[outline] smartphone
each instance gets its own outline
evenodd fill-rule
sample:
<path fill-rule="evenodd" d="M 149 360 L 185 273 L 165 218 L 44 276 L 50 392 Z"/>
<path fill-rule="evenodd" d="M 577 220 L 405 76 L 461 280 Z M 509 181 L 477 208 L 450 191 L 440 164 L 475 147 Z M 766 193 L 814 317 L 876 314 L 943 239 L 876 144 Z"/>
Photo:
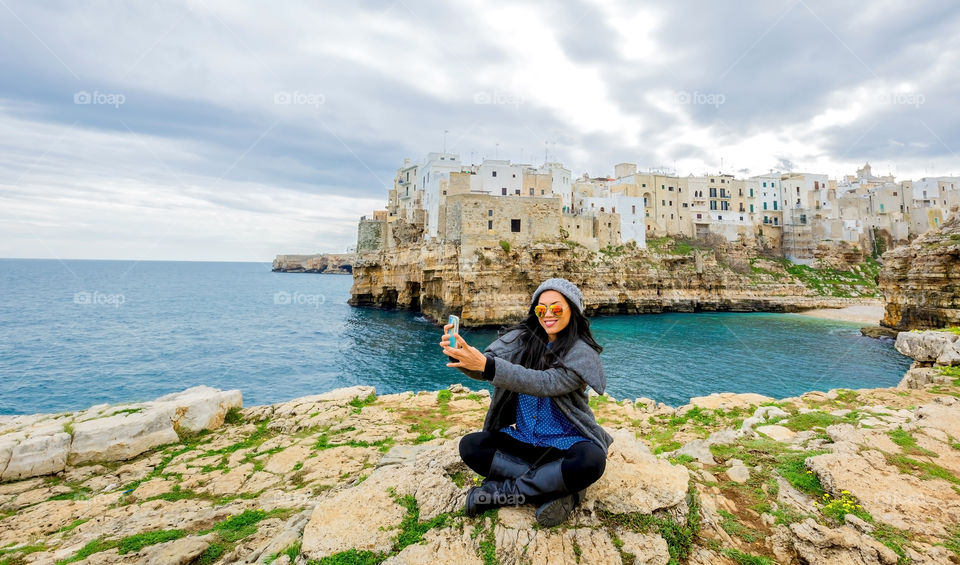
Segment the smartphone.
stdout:
<path fill-rule="evenodd" d="M 453 327 L 450 329 L 449 334 L 451 335 L 450 340 L 450 347 L 457 347 L 455 338 L 452 334 L 459 333 L 459 328 L 460 320 L 458 316 L 454 315 L 449 315 L 448 320 L 448 324 L 452 324 Z"/>

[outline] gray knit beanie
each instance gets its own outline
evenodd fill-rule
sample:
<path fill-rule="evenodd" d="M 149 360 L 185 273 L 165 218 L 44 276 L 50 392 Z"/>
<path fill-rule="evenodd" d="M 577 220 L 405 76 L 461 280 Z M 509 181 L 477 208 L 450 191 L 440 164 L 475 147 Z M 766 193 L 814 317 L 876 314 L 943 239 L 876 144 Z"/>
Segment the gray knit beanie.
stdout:
<path fill-rule="evenodd" d="M 535 291 L 531 302 L 531 306 L 536 305 L 539 297 L 544 291 L 551 290 L 557 291 L 563 295 L 571 306 L 575 308 L 581 313 L 583 313 L 583 296 L 578 287 L 568 280 L 561 278 L 552 278 L 543 282 Z"/>

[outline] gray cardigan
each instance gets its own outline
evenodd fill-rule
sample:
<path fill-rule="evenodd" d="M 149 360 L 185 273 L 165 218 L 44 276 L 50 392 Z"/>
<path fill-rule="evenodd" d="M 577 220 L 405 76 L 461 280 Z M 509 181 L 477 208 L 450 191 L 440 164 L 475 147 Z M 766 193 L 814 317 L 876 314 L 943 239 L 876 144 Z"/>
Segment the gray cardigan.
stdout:
<path fill-rule="evenodd" d="M 512 330 L 499 338 L 484 350 L 484 354 L 496 364 L 492 383 L 495 387 L 483 427 L 483 431 L 496 431 L 516 423 L 516 407 L 519 393 L 542 397 L 550 397 L 554 405 L 583 436 L 597 444 L 606 452 L 613 439 L 596 421 L 588 402 L 588 395 L 586 389 L 588 385 L 600 394 L 604 392 L 606 381 L 599 353 L 582 340 L 576 343 L 561 362 L 563 366 L 542 370 L 528 369 L 518 364 L 522 351 L 520 336 L 523 330 Z M 465 375 L 478 380 L 483 380 L 483 372 L 460 369 Z"/>

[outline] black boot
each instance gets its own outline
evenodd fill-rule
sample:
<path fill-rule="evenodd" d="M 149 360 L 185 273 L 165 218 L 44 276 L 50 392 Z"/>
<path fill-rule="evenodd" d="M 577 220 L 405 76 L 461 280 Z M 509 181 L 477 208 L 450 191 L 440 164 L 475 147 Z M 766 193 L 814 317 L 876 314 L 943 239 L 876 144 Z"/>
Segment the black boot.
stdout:
<path fill-rule="evenodd" d="M 536 512 L 537 523 L 544 527 L 551 527 L 563 523 L 569 516 L 573 509 L 577 507 L 585 494 L 585 489 L 575 493 L 562 496 L 541 505 Z"/>
<path fill-rule="evenodd" d="M 468 491 L 465 506 L 465 514 L 470 517 L 478 515 L 489 509 L 508 504 L 497 504 L 497 501 L 508 501 L 506 497 L 500 494 L 500 482 L 509 479 L 516 479 L 532 470 L 532 465 L 520 458 L 498 450 L 492 459 L 489 472 L 480 487 L 473 487 Z"/>
<path fill-rule="evenodd" d="M 465 512 L 469 516 L 474 516 L 488 509 L 502 506 L 528 504 L 540 504 L 570 494 L 563 481 L 561 470 L 561 460 L 555 460 L 534 469 L 515 479 L 506 479 L 502 481 L 490 481 L 481 486 L 470 489 L 467 496 Z M 548 516 L 553 516 L 556 511 L 550 511 Z"/>
<path fill-rule="evenodd" d="M 533 467 L 531 464 L 521 458 L 498 450 L 493 457 L 487 477 L 488 480 L 499 481 L 507 479 L 515 479 L 528 473 Z"/>

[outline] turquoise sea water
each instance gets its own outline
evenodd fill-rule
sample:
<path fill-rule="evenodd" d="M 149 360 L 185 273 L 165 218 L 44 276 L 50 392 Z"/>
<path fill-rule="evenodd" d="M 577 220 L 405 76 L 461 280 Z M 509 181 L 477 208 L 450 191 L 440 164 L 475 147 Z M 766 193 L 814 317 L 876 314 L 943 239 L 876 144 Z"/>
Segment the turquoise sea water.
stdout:
<path fill-rule="evenodd" d="M 0 414 L 48 412 L 82 409 L 95 404 L 146 400 L 195 385 L 242 389 L 245 405 L 271 403 L 357 384 L 374 385 L 379 393 L 441 389 L 458 381 L 474 389 L 486 386 L 444 366 L 446 359 L 438 350 L 439 329 L 416 313 L 353 308 L 348 305 L 350 276 L 272 273 L 268 263 L 0 260 Z M 811 390 L 889 386 L 897 383 L 911 362 L 893 349 L 892 342 L 861 337 L 857 325 L 788 314 L 746 313 L 670 314 L 602 317 L 591 320 L 608 376 L 608 392 L 618 399 L 644 396 L 673 405 L 683 404 L 692 396 L 724 391 L 756 392 L 782 398 Z M 495 338 L 496 330 L 464 330 L 464 338 L 481 349 Z"/>

